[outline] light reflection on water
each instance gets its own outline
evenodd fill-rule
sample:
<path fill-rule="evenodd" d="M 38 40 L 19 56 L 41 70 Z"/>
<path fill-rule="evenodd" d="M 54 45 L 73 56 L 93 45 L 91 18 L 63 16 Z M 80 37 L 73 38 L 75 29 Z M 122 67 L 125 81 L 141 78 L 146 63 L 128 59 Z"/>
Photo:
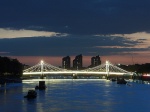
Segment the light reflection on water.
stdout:
<path fill-rule="evenodd" d="M 150 108 L 149 106 L 150 102 L 149 97 L 150 89 L 150 85 L 144 84 L 140 84 L 132 82 L 130 82 L 131 86 L 125 85 L 119 85 L 114 82 L 103 80 L 97 79 L 93 80 L 91 79 L 85 80 L 87 79 L 78 80 L 80 79 L 74 80 L 69 79 L 65 80 L 61 79 L 62 80 L 58 80 L 54 79 L 56 80 L 50 80 L 46 81 L 47 90 L 40 90 L 42 91 L 37 90 L 37 95 L 38 95 L 36 99 L 26 99 L 23 97 L 27 94 L 28 90 L 33 89 L 37 85 L 39 80 L 27 80 L 20 84 L 19 83 L 9 84 L 3 87 L 0 87 L 0 112 L 119 112 L 117 111 L 126 112 L 132 112 L 136 111 L 141 112 L 147 112 Z"/>

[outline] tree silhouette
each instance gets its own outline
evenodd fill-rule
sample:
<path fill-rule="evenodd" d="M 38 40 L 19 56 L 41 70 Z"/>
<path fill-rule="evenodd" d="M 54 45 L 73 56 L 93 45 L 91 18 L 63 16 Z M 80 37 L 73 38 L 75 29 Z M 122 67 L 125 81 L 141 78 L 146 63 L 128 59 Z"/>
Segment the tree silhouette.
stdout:
<path fill-rule="evenodd" d="M 23 68 L 23 64 L 20 63 L 17 59 L 13 59 L 6 57 L 1 57 L 0 55 L 0 76 L 11 76 L 15 77 L 13 76 L 18 77 L 22 75 Z"/>

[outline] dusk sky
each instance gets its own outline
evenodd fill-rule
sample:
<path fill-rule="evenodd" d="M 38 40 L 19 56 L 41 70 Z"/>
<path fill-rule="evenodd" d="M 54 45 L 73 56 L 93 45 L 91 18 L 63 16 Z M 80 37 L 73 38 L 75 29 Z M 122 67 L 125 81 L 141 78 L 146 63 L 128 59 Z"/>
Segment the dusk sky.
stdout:
<path fill-rule="evenodd" d="M 71 57 L 72 61 L 76 55 L 83 54 L 83 65 L 86 66 L 90 65 L 91 57 L 93 56 L 100 55 L 102 63 L 108 60 L 112 63 L 117 64 L 117 63 L 126 64 L 135 64 L 150 63 L 150 0 L 1 0 L 0 3 L 0 56 L 7 56 L 12 58 L 16 58 L 22 63 L 29 65 L 35 65 L 42 59 L 48 63 L 57 66 L 61 66 L 62 61 L 62 57 L 69 55 Z"/>

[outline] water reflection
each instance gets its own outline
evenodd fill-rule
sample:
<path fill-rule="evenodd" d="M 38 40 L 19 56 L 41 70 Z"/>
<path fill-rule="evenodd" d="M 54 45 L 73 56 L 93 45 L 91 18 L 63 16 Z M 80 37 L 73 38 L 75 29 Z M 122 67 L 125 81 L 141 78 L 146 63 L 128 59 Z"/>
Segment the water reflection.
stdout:
<path fill-rule="evenodd" d="M 96 79 L 92 80 L 90 79 L 74 80 L 70 79 L 64 80 L 59 79 L 61 80 L 45 80 L 46 82 L 47 89 L 45 90 L 36 90 L 37 92 L 37 98 L 35 99 L 25 99 L 24 97 L 30 89 L 34 89 L 36 85 L 37 85 L 39 80 L 27 80 L 22 83 L 15 84 L 9 84 L 2 87 L 0 87 L 0 101 L 1 99 L 0 106 L 0 112 L 34 112 L 65 112 L 69 111 L 74 112 L 113 112 L 119 111 L 123 112 L 132 111 L 146 111 L 150 109 L 149 105 L 150 101 L 148 99 L 150 91 L 150 86 L 147 84 L 141 84 L 133 82 L 129 83 L 133 86 L 123 85 L 119 85 L 114 82 L 109 81 L 105 80 Z"/>

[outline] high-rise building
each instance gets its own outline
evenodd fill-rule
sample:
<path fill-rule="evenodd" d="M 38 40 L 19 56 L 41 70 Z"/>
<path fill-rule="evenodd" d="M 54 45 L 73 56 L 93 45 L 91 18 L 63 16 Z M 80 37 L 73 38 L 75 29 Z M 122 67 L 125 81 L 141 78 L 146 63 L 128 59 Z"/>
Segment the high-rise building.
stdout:
<path fill-rule="evenodd" d="M 82 69 L 82 54 L 78 55 L 77 55 L 73 61 L 73 68 L 77 70 Z"/>
<path fill-rule="evenodd" d="M 62 59 L 62 68 L 66 69 L 70 69 L 70 57 L 68 56 L 64 57 Z"/>
<path fill-rule="evenodd" d="M 92 67 L 97 66 L 101 64 L 101 61 L 99 55 L 95 57 L 92 57 L 91 60 L 91 65 Z"/>

